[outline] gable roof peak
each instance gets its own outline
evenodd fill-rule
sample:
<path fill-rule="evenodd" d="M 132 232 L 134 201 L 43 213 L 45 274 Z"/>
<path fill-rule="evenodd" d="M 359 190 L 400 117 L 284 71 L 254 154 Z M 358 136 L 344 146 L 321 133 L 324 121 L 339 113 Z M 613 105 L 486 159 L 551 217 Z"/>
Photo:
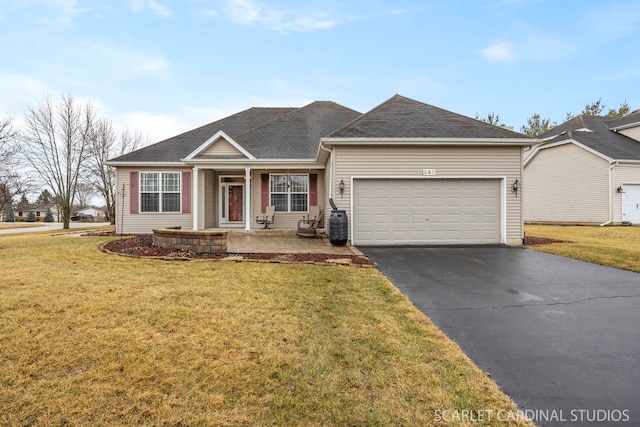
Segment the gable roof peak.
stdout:
<path fill-rule="evenodd" d="M 397 94 L 390 98 L 355 120 L 332 133 L 329 138 L 429 138 L 502 139 L 526 139 L 526 136 L 504 127 L 495 126 L 487 123 Z"/>

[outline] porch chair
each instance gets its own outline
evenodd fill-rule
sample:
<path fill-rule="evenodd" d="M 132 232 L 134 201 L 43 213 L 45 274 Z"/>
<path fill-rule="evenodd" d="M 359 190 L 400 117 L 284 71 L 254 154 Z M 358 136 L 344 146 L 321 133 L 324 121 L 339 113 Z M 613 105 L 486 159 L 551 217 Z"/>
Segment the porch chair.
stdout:
<path fill-rule="evenodd" d="M 263 229 L 270 229 L 269 225 L 274 223 L 275 210 L 275 206 L 267 206 L 266 208 L 266 212 L 263 214 L 256 217 L 256 223 L 264 225 Z"/>
<path fill-rule="evenodd" d="M 303 218 L 298 221 L 296 235 L 303 237 L 315 237 L 317 233 L 317 229 L 321 227 L 322 221 L 322 212 L 319 206 L 310 206 L 308 215 L 303 216 Z"/>

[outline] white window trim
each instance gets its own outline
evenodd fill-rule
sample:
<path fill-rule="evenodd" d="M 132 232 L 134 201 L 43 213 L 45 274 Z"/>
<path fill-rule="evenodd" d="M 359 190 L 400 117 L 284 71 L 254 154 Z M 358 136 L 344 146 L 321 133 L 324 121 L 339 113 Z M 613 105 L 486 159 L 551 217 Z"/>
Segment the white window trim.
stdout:
<path fill-rule="evenodd" d="M 138 184 L 139 191 L 138 198 L 139 214 L 181 214 L 183 210 L 182 203 L 183 198 L 182 189 L 182 171 L 140 171 L 138 179 L 139 183 Z M 142 196 L 144 194 L 152 194 L 157 192 L 143 191 L 142 180 L 143 174 L 158 174 L 158 189 L 157 194 L 159 194 L 158 207 L 158 211 L 143 211 Z M 179 194 L 179 210 L 175 211 L 162 211 L 162 195 L 165 194 Z M 178 174 L 178 191 L 174 192 L 162 191 L 162 174 Z"/>
<path fill-rule="evenodd" d="M 306 192 L 296 192 L 292 193 L 288 187 L 286 194 L 287 195 L 287 211 L 277 211 L 283 213 L 292 213 L 296 214 L 303 213 L 308 213 L 309 209 L 310 187 L 310 173 L 269 173 L 269 203 L 271 203 L 271 198 L 272 194 L 284 194 L 286 193 L 281 192 L 272 192 L 272 176 L 306 176 L 307 181 L 306 184 Z M 303 211 L 291 211 L 291 194 L 306 194 L 307 198 L 306 209 Z"/>

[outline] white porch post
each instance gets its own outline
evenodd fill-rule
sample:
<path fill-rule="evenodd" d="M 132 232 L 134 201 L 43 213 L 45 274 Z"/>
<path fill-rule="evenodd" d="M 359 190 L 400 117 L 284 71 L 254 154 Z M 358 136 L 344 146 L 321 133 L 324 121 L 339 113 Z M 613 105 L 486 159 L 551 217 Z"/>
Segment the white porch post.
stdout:
<path fill-rule="evenodd" d="M 248 231 L 251 229 L 251 173 L 251 169 L 247 167 L 245 170 L 245 204 L 244 202 L 245 208 L 245 230 Z"/>
<path fill-rule="evenodd" d="M 192 193 L 192 198 L 193 210 L 192 208 L 193 216 L 193 230 L 198 230 L 198 212 L 199 204 L 198 200 L 199 192 L 199 168 L 194 166 L 193 170 Z"/>

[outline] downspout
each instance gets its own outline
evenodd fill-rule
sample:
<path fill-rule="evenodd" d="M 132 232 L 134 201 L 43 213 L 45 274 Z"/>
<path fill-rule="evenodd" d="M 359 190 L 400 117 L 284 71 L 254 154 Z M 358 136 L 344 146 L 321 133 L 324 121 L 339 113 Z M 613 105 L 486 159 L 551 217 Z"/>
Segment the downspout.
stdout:
<path fill-rule="evenodd" d="M 608 188 L 609 194 L 609 220 L 599 225 L 601 226 L 605 226 L 611 224 L 613 221 L 613 202 L 612 179 L 612 170 L 617 166 L 619 162 L 617 160 L 609 169 L 608 174 L 609 190 Z"/>
<path fill-rule="evenodd" d="M 330 185 L 329 186 L 328 198 L 332 198 L 333 190 L 333 185 L 334 163 L 334 155 L 333 148 L 330 150 L 324 147 L 322 143 L 321 143 L 319 147 L 323 150 L 327 151 L 330 155 L 331 163 L 329 181 Z"/>

